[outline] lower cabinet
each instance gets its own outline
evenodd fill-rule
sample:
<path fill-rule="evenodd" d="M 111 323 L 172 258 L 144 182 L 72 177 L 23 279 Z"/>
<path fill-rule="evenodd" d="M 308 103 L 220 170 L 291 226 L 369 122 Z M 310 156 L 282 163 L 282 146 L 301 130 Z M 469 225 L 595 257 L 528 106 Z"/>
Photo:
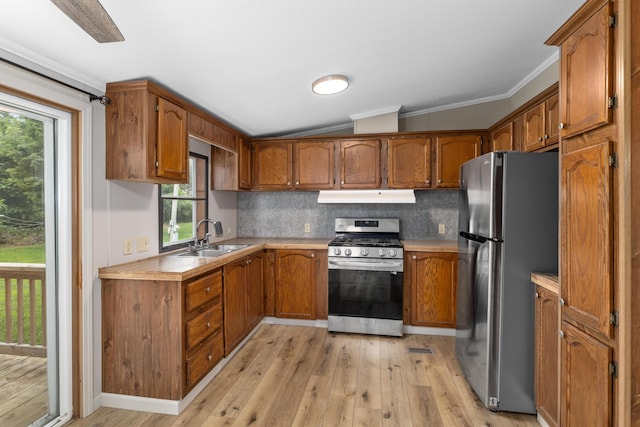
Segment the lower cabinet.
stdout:
<path fill-rule="evenodd" d="M 180 400 L 223 358 L 222 290 L 222 270 L 218 269 L 213 272 L 184 282 L 176 281 L 108 279 L 102 280 L 102 295 L 103 359 L 102 372 L 104 392 L 162 399 Z"/>
<path fill-rule="evenodd" d="M 558 425 L 559 407 L 559 374 L 558 370 L 559 364 L 559 295 L 539 285 L 536 286 L 535 313 L 535 385 L 536 407 L 538 414 L 546 421 L 549 426 L 554 427 Z"/>
<path fill-rule="evenodd" d="M 225 356 L 229 355 L 237 346 L 262 319 L 264 315 L 263 266 L 264 252 L 259 252 L 224 266 L 224 352 Z"/>
<path fill-rule="evenodd" d="M 615 373 L 612 348 L 568 322 L 563 320 L 562 325 L 561 354 L 561 398 L 562 404 L 560 417 L 562 426 L 605 426 L 612 425 L 613 397 L 613 377 Z"/>
<path fill-rule="evenodd" d="M 317 263 L 315 250 L 275 250 L 275 313 L 276 317 L 307 319 L 316 319 L 317 281 Z"/>
<path fill-rule="evenodd" d="M 416 326 L 424 326 L 450 328 L 455 327 L 456 317 L 457 263 L 457 253 L 440 252 L 407 252 L 405 256 L 405 309 L 404 322 Z"/>

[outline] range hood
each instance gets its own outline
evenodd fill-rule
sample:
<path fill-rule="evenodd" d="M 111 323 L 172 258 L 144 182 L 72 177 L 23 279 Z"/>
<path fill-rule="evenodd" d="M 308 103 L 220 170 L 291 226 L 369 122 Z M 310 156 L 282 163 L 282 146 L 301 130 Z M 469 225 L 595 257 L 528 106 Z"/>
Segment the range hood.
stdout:
<path fill-rule="evenodd" d="M 378 203 L 387 204 L 407 204 L 416 202 L 414 190 L 330 190 L 324 191 L 319 191 L 318 204 L 374 204 Z"/>

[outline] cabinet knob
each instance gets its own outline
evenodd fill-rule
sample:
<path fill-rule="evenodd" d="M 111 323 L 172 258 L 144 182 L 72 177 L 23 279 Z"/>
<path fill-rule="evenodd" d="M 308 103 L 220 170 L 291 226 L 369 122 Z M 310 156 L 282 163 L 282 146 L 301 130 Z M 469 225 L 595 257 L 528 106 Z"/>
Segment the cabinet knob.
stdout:
<path fill-rule="evenodd" d="M 536 297 L 534 298 L 539 298 L 539 293 L 537 292 L 535 292 L 534 296 Z"/>
<path fill-rule="evenodd" d="M 564 338 L 564 332 L 560 330 L 559 332 L 559 336 L 561 339 Z"/>
<path fill-rule="evenodd" d="M 558 128 L 560 129 L 564 129 L 565 125 L 565 124 L 561 122 L 560 124 L 559 122 Z"/>
<path fill-rule="evenodd" d="M 210 326 L 210 322 L 207 322 L 206 327 L 209 328 Z"/>
<path fill-rule="evenodd" d="M 290 186 L 291 184 L 291 183 L 289 180 L 287 183 L 287 186 Z"/>
<path fill-rule="evenodd" d="M 210 291 L 210 287 L 207 287 L 205 290 L 206 293 L 209 293 Z"/>
<path fill-rule="evenodd" d="M 425 180 L 426 184 L 430 184 L 431 183 L 430 179 L 426 179 L 428 180 Z"/>
<path fill-rule="evenodd" d="M 212 360 L 212 356 L 210 353 L 207 357 L 207 361 L 208 359 L 209 361 Z"/>
<path fill-rule="evenodd" d="M 538 137 L 538 141 L 542 141 L 544 139 L 542 137 Z"/>
<path fill-rule="evenodd" d="M 314 252 L 313 254 L 312 252 L 310 255 L 311 258 L 314 258 L 315 256 Z"/>
<path fill-rule="evenodd" d="M 341 183 L 343 186 L 345 184 L 344 180 L 342 180 Z"/>
<path fill-rule="evenodd" d="M 559 300 L 560 306 L 564 306 L 565 304 L 565 302 L 563 298 L 560 298 Z"/>
<path fill-rule="evenodd" d="M 418 256 L 414 255 L 413 254 L 412 259 L 416 260 L 418 258 L 416 257 Z"/>
<path fill-rule="evenodd" d="M 299 185 L 301 183 L 298 181 L 296 181 L 296 185 Z"/>
<path fill-rule="evenodd" d="M 547 134 L 545 134 L 544 137 L 545 140 L 549 139 L 549 135 Z"/>

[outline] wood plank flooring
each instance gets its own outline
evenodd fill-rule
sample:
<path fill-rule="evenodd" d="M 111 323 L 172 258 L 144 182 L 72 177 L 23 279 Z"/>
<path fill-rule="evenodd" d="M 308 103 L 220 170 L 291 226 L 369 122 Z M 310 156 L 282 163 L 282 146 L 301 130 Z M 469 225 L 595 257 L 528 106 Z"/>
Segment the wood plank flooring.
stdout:
<path fill-rule="evenodd" d="M 211 426 L 365 426 L 369 427 L 384 426 L 419 427 L 434 426 L 539 426 L 535 416 L 509 413 L 493 413 L 482 406 L 463 377 L 455 357 L 453 338 L 415 335 L 396 338 L 349 334 L 332 334 L 321 328 L 274 325 L 262 325 L 252 338 L 180 416 L 172 416 L 106 408 L 101 408 L 86 419 L 71 421 L 72 426 Z M 429 349 L 433 353 L 410 352 L 410 348 Z"/>
<path fill-rule="evenodd" d="M 48 413 L 47 376 L 47 358 L 0 354 L 0 426 L 13 426 L 20 427 L 28 425 Z"/>

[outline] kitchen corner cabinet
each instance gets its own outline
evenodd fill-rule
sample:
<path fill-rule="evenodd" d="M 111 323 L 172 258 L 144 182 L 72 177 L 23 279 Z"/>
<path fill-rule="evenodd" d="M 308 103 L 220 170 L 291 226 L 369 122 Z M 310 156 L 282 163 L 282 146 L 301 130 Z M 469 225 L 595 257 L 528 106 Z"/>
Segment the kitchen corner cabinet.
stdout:
<path fill-rule="evenodd" d="M 388 188 L 405 188 L 420 189 L 431 188 L 431 141 L 429 137 L 412 137 L 408 138 L 390 138 L 388 141 Z"/>
<path fill-rule="evenodd" d="M 313 190 L 330 189 L 334 188 L 335 183 L 334 174 L 335 145 L 333 141 L 316 141 L 312 142 L 294 142 L 294 185 L 295 189 L 306 190 Z"/>
<path fill-rule="evenodd" d="M 523 116 L 523 130 L 522 151 L 534 151 L 559 143 L 559 96 L 556 94 L 525 112 Z"/>
<path fill-rule="evenodd" d="M 164 183 L 186 183 L 188 150 L 187 133 L 187 110 L 165 90 L 148 81 L 137 81 L 107 84 L 106 95 L 112 102 L 106 106 L 106 179 Z"/>
<path fill-rule="evenodd" d="M 502 126 L 491 133 L 491 145 L 490 150 L 494 152 L 497 151 L 509 151 L 514 149 L 513 128 L 513 122 L 508 122 Z"/>
<path fill-rule="evenodd" d="M 292 187 L 293 143 L 290 141 L 266 141 L 262 142 L 254 142 L 252 160 L 254 182 L 252 188 L 256 190 L 288 190 Z"/>
<path fill-rule="evenodd" d="M 211 190 L 251 190 L 251 144 L 243 138 L 238 138 L 238 151 L 236 152 L 216 146 L 211 146 Z"/>
<path fill-rule="evenodd" d="M 263 253 L 261 252 L 244 258 L 224 266 L 224 353 L 227 357 L 262 319 L 264 315 L 263 266 Z"/>
<path fill-rule="evenodd" d="M 536 407 L 537 411 L 550 427 L 558 426 L 559 404 L 559 362 L 560 358 L 559 339 L 559 298 L 558 294 L 538 285 L 536 288 L 534 308 L 535 318 L 535 385 Z"/>
<path fill-rule="evenodd" d="M 222 272 L 219 268 L 213 272 L 184 282 L 143 280 L 102 279 L 102 352 L 102 391 L 109 393 L 173 400 L 180 400 L 222 359 L 224 350 L 222 315 Z"/>
<path fill-rule="evenodd" d="M 381 140 L 377 139 L 368 139 L 364 140 L 340 140 L 340 188 L 345 189 L 371 189 L 380 188 L 381 184 Z"/>
<path fill-rule="evenodd" d="M 405 286 L 409 288 L 409 300 L 405 305 L 405 323 L 408 319 L 410 325 L 449 328 L 455 327 L 456 317 L 457 269 L 457 253 L 418 252 L 407 252 L 405 259 L 405 267 L 406 273 Z"/>
<path fill-rule="evenodd" d="M 467 161 L 473 159 L 481 154 L 482 140 L 482 136 L 478 135 L 461 134 L 459 135 L 448 135 L 435 137 L 434 141 L 435 183 L 435 188 L 460 188 L 460 166 Z"/>
<path fill-rule="evenodd" d="M 283 318 L 316 319 L 317 279 L 317 259 L 315 250 L 287 250 L 283 249 L 275 251 L 275 316 Z"/>

